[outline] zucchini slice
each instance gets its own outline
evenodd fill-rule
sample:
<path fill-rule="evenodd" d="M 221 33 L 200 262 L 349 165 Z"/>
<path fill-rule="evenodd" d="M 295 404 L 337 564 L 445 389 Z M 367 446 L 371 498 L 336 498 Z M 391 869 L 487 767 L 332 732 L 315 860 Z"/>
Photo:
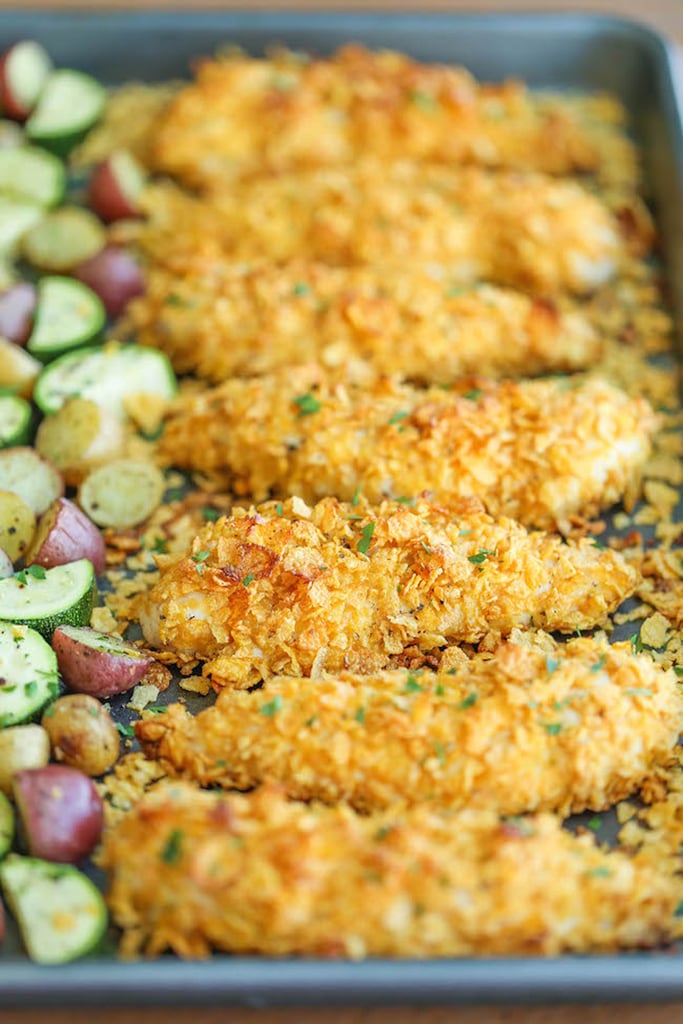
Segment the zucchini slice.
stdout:
<path fill-rule="evenodd" d="M 42 207 L 56 206 L 63 199 L 66 182 L 66 173 L 63 163 L 56 157 L 43 149 L 31 146 L 21 146 L 16 148 L 0 150 L 0 194 L 9 198 L 34 203 Z"/>
<path fill-rule="evenodd" d="M 29 403 L 22 398 L 13 394 L 0 394 L 0 448 L 22 445 L 26 443 L 29 437 L 31 422 L 31 408 Z"/>
<path fill-rule="evenodd" d="M 106 92 L 103 86 L 89 75 L 73 70 L 56 70 L 48 77 L 37 105 L 25 125 L 26 137 L 63 157 L 80 141 L 101 116 L 106 102 Z"/>
<path fill-rule="evenodd" d="M 68 397 L 78 396 L 89 399 L 108 409 L 125 419 L 125 401 L 135 395 L 153 395 L 170 400 L 175 395 L 177 387 L 175 375 L 167 356 L 158 350 L 133 344 L 127 345 L 111 343 L 104 346 L 83 349 L 63 355 L 44 369 L 35 385 L 34 400 L 44 414 L 55 413 Z"/>
<path fill-rule="evenodd" d="M 34 630 L 24 626 L 0 623 L 0 677 L 3 681 L 0 691 L 0 727 L 4 728 L 31 720 L 48 703 L 56 698 L 59 692 L 59 680 L 56 654 L 42 636 Z M 0 802 L 0 843 L 2 838 L 2 808 Z"/>
<path fill-rule="evenodd" d="M 106 242 L 106 232 L 98 218 L 88 210 L 72 206 L 67 206 L 49 213 L 24 235 L 21 246 L 21 253 L 34 267 L 47 273 L 58 273 L 69 272 L 102 250 Z"/>
<path fill-rule="evenodd" d="M 4 258 L 8 259 L 14 256 L 16 248 L 26 232 L 43 217 L 43 209 L 34 203 L 16 201 L 0 196 L 0 254 Z"/>
<path fill-rule="evenodd" d="M 105 309 L 99 297 L 89 288 L 80 282 L 67 277 L 51 276 L 42 279 L 38 285 L 38 297 L 33 330 L 26 344 L 29 352 L 44 363 L 64 353 L 93 341 L 104 329 L 106 318 Z"/>
<path fill-rule="evenodd" d="M 13 807 L 7 796 L 0 790 L 0 859 L 4 858 L 11 849 L 15 832 L 15 816 Z"/>
<path fill-rule="evenodd" d="M 92 563 L 87 558 L 48 569 L 37 566 L 30 566 L 0 581 L 0 621 L 27 625 L 49 639 L 57 626 L 62 624 L 82 626 L 89 623 L 97 594 L 95 575 Z"/>
<path fill-rule="evenodd" d="M 71 865 L 57 864 L 34 858 L 10 854 L 0 865 L 0 882 L 8 904 L 16 918 L 27 952 L 33 961 L 43 964 L 56 964 L 69 962 L 92 951 L 101 940 L 107 927 L 108 917 L 105 903 L 101 893 L 88 877 Z"/>

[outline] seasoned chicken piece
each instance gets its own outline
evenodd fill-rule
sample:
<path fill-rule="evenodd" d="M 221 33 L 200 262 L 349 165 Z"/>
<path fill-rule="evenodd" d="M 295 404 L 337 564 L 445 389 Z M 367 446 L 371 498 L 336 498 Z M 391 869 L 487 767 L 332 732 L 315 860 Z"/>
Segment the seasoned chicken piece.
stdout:
<path fill-rule="evenodd" d="M 147 643 L 206 661 L 204 670 L 216 686 L 231 685 L 244 689 L 276 674 L 307 675 L 343 670 L 371 673 L 387 666 L 394 657 L 416 642 L 425 652 L 459 641 L 475 642 L 492 633 L 508 635 L 515 626 L 533 626 L 551 631 L 571 632 L 600 624 L 634 589 L 638 575 L 617 552 L 597 548 L 588 540 L 566 543 L 559 537 L 539 532 L 530 534 L 513 520 L 490 518 L 474 499 L 447 510 L 420 501 L 414 508 L 387 503 L 375 508 L 325 499 L 312 509 L 296 497 L 284 504 L 269 503 L 251 510 L 235 508 L 232 515 L 208 524 L 194 541 L 189 555 L 176 559 L 160 557 L 161 578 L 141 600 L 139 617 Z"/>
<path fill-rule="evenodd" d="M 147 754 L 205 786 L 249 789 L 265 781 L 280 783 L 288 795 L 297 799 L 346 800 L 362 811 L 382 810 L 393 803 L 429 801 L 445 807 L 488 806 L 504 815 L 551 809 L 565 815 L 589 809 L 599 811 L 635 792 L 659 764 L 670 761 L 683 725 L 683 701 L 674 672 L 661 670 L 647 655 L 633 656 L 628 643 L 612 646 L 582 638 L 548 652 L 517 643 L 505 643 L 490 655 L 456 659 L 453 668 L 439 672 L 386 671 L 365 676 L 344 673 L 318 678 L 272 678 L 262 691 L 221 692 L 215 705 L 193 718 L 181 704 L 172 705 L 166 713 L 136 724 L 136 734 Z"/>
<path fill-rule="evenodd" d="M 657 418 L 644 398 L 633 398 L 599 379 L 577 384 L 564 380 L 467 382 L 450 391 L 439 387 L 426 391 L 388 379 L 341 381 L 312 364 L 254 379 L 229 381 L 217 388 L 179 399 L 169 413 L 160 446 L 161 457 L 177 467 L 215 473 L 233 492 L 261 501 L 272 495 L 298 495 L 310 503 L 330 494 L 349 501 L 361 491 L 368 501 L 412 498 L 423 492 L 440 504 L 451 505 L 463 497 L 478 496 L 492 515 L 506 515 L 537 527 L 563 526 L 575 515 L 591 516 L 624 498 L 629 506 L 637 495 L 642 470 L 650 454 Z"/>
<path fill-rule="evenodd" d="M 121 954 L 156 956 L 169 949 L 184 957 L 207 957 L 212 949 L 243 953 L 335 955 L 359 959 L 369 955 L 416 957 L 606 952 L 655 945 L 672 936 L 675 909 L 681 898 L 681 879 L 656 869 L 644 856 L 602 851 L 592 835 L 573 836 L 550 814 L 501 822 L 493 812 L 473 809 L 441 814 L 427 806 L 363 817 L 345 806 L 328 807 L 290 802 L 274 790 L 263 789 L 247 795 L 203 792 L 180 782 L 158 786 L 105 835 L 101 862 L 109 875 L 108 901 L 115 923 L 124 931 Z"/>
<path fill-rule="evenodd" d="M 287 365 L 317 360 L 328 368 L 341 367 L 360 357 L 381 372 L 444 385 L 469 372 L 492 376 L 528 376 L 583 368 L 598 360 L 603 345 L 587 317 L 580 312 L 560 313 L 552 303 L 532 299 L 520 293 L 484 285 L 472 291 L 453 286 L 443 274 L 395 269 L 388 271 L 378 266 L 337 268 L 300 260 L 283 267 L 263 263 L 252 266 L 219 264 L 201 273 L 176 274 L 159 265 L 146 268 L 146 293 L 128 306 L 121 332 L 132 331 L 141 344 L 157 346 L 169 354 L 178 373 L 193 372 L 214 382 L 271 372 Z"/>
<path fill-rule="evenodd" d="M 644 218 L 629 221 L 628 240 L 621 238 L 618 220 L 604 203 L 577 183 L 532 175 L 494 173 L 474 168 L 458 170 L 402 162 L 393 166 L 366 160 L 351 168 L 316 170 L 237 183 L 230 189 L 202 198 L 188 196 L 169 183 L 149 187 L 141 199 L 149 220 L 120 228 L 117 237 L 135 238 L 148 259 L 183 273 L 184 267 L 209 268 L 221 261 L 246 262 L 266 259 L 280 263 L 303 258 L 338 266 L 367 265 L 425 268 L 441 265 L 444 274 L 459 285 L 484 280 L 546 295 L 567 291 L 580 294 L 591 292 L 614 276 L 628 249 L 643 253 L 651 242 L 649 222 Z"/>
<path fill-rule="evenodd" d="M 637 182 L 638 166 L 635 148 L 624 130 L 625 112 L 616 101 L 602 100 L 600 121 L 583 113 L 565 97 L 533 96 L 522 83 L 509 81 L 501 85 L 479 84 L 464 68 L 423 64 L 395 52 L 373 53 L 358 45 L 344 47 L 330 58 L 309 59 L 288 51 L 276 52 L 264 60 L 237 53 L 219 60 L 202 62 L 197 69 L 197 80 L 182 90 L 157 122 L 151 141 L 156 167 L 194 186 L 222 184 L 248 174 L 350 164 L 370 152 L 386 162 L 404 157 L 453 165 L 463 163 L 565 175 L 591 173 L 606 181 Z"/>

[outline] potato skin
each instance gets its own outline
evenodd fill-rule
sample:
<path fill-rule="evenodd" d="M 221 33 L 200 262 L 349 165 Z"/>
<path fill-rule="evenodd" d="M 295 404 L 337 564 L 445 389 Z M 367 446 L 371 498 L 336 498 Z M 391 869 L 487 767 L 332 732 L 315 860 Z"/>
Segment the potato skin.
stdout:
<path fill-rule="evenodd" d="M 120 742 L 118 733 L 109 712 L 93 697 L 83 694 L 73 694 L 61 697 L 52 703 L 43 714 L 42 725 L 48 735 L 55 760 L 92 777 L 99 776 L 113 766 L 119 756 Z"/>
<path fill-rule="evenodd" d="M 88 201 L 93 210 L 107 223 L 140 216 L 140 209 L 138 199 L 145 182 L 145 171 L 127 151 L 116 151 L 95 167 L 88 186 Z"/>
<path fill-rule="evenodd" d="M 34 313 L 37 303 L 37 291 L 34 285 L 28 282 L 20 282 L 11 286 L 0 295 L 0 335 L 20 346 L 24 346 L 28 340 L 32 330 Z"/>
<path fill-rule="evenodd" d="M 125 692 L 135 686 L 154 664 L 155 659 L 126 644 L 131 654 L 102 650 L 81 641 L 70 635 L 69 627 L 57 627 L 52 638 L 52 645 L 57 657 L 60 672 L 70 690 L 104 699 Z M 94 641 L 98 634 L 93 630 L 92 635 Z"/>
<path fill-rule="evenodd" d="M 48 568 L 85 558 L 91 561 L 97 574 L 104 572 L 106 564 L 106 547 L 101 532 L 82 510 L 73 502 L 66 498 L 62 497 L 55 500 L 41 518 L 34 538 L 25 556 L 27 564 L 36 564 Z"/>
<path fill-rule="evenodd" d="M 13 777 L 18 771 L 47 765 L 50 757 L 50 741 L 46 730 L 37 724 L 27 724 L 8 727 L 0 731 L 0 790 L 7 795 L 11 795 Z"/>
<path fill-rule="evenodd" d="M 115 318 L 121 315 L 130 300 L 142 294 L 146 288 L 143 273 L 135 258 L 124 248 L 108 244 L 98 253 L 89 259 L 82 262 L 74 271 L 74 276 L 94 291 L 102 301 L 109 316 Z"/>
<path fill-rule="evenodd" d="M 51 764 L 44 767 L 19 772 L 14 776 L 13 790 L 16 804 L 22 823 L 29 851 L 32 856 L 59 863 L 77 863 L 91 853 L 101 837 L 103 825 L 103 806 L 102 801 L 91 779 L 76 769 L 62 765 Z"/>

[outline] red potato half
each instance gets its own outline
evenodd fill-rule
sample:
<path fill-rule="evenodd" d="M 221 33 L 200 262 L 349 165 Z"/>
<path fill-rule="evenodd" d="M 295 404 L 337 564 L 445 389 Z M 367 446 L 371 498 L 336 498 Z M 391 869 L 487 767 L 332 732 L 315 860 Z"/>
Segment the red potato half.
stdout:
<path fill-rule="evenodd" d="M 49 764 L 44 767 L 20 771 L 14 776 L 13 793 L 29 852 L 32 856 L 59 863 L 77 863 L 89 855 L 100 840 L 103 826 L 103 808 L 102 801 L 91 779 L 80 771 L 63 765 Z"/>
<path fill-rule="evenodd" d="M 12 286 L 0 294 L 0 336 L 20 346 L 25 346 L 32 331 L 34 314 L 37 302 L 37 290 L 33 284 L 26 282 L 21 282 Z"/>
<path fill-rule="evenodd" d="M 0 450 L 0 489 L 14 493 L 20 497 L 35 515 L 42 515 L 55 500 L 63 495 L 65 487 L 63 478 L 54 465 L 32 448 L 24 445 Z"/>
<path fill-rule="evenodd" d="M 133 256 L 123 247 L 108 245 L 93 257 L 82 262 L 73 272 L 73 276 L 90 288 L 96 293 L 104 305 L 108 316 L 115 318 L 121 315 L 130 300 L 142 294 L 145 289 L 145 282 L 141 268 Z"/>
<path fill-rule="evenodd" d="M 60 673 L 69 689 L 103 699 L 128 691 L 139 683 L 155 662 L 153 658 L 125 641 L 87 627 L 60 626 L 53 633 L 52 646 L 57 658 Z"/>
<path fill-rule="evenodd" d="M 25 40 L 12 45 L 0 58 L 0 103 L 5 114 L 16 120 L 23 121 L 27 119 L 36 105 L 52 68 L 52 63 L 45 49 L 37 42 L 30 40 Z"/>
<path fill-rule="evenodd" d="M 91 207 L 104 221 L 109 223 L 119 220 L 140 216 L 139 198 L 147 181 L 146 171 L 126 149 L 114 152 L 95 168 L 91 177 L 88 189 L 88 200 Z"/>
<path fill-rule="evenodd" d="M 25 555 L 26 564 L 35 564 L 50 568 L 87 558 L 91 561 L 97 574 L 104 572 L 106 561 L 106 546 L 100 530 L 76 504 L 63 496 L 54 501 L 41 518 L 31 544 Z"/>

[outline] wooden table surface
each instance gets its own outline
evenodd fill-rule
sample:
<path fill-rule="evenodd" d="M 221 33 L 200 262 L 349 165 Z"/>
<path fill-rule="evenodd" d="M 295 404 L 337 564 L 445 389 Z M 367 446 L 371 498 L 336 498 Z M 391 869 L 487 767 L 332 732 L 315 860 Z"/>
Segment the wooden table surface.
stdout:
<path fill-rule="evenodd" d="M 607 1024 L 616 1020 L 621 1024 L 683 1024 L 683 1007 L 683 1003 L 654 1006 L 549 1006 L 530 1008 L 403 1008 L 287 1010 L 256 1011 L 240 1009 L 172 1010 L 132 1008 L 124 1010 L 71 1010 L 56 1006 L 49 1011 L 0 1011 L 0 1024 L 131 1024 L 253 1024 Z M 357 0 L 284 0 L 199 0 L 113 0 L 103 3 L 79 0 L 0 0 L 0 9 L 87 9 L 100 8 L 139 9 L 143 7 L 166 9 L 286 9 L 309 10 L 331 8 L 338 10 L 445 10 L 490 11 L 516 9 L 547 11 L 568 9 L 625 15 L 643 21 L 683 43 L 683 0 L 528 0 Z"/>

